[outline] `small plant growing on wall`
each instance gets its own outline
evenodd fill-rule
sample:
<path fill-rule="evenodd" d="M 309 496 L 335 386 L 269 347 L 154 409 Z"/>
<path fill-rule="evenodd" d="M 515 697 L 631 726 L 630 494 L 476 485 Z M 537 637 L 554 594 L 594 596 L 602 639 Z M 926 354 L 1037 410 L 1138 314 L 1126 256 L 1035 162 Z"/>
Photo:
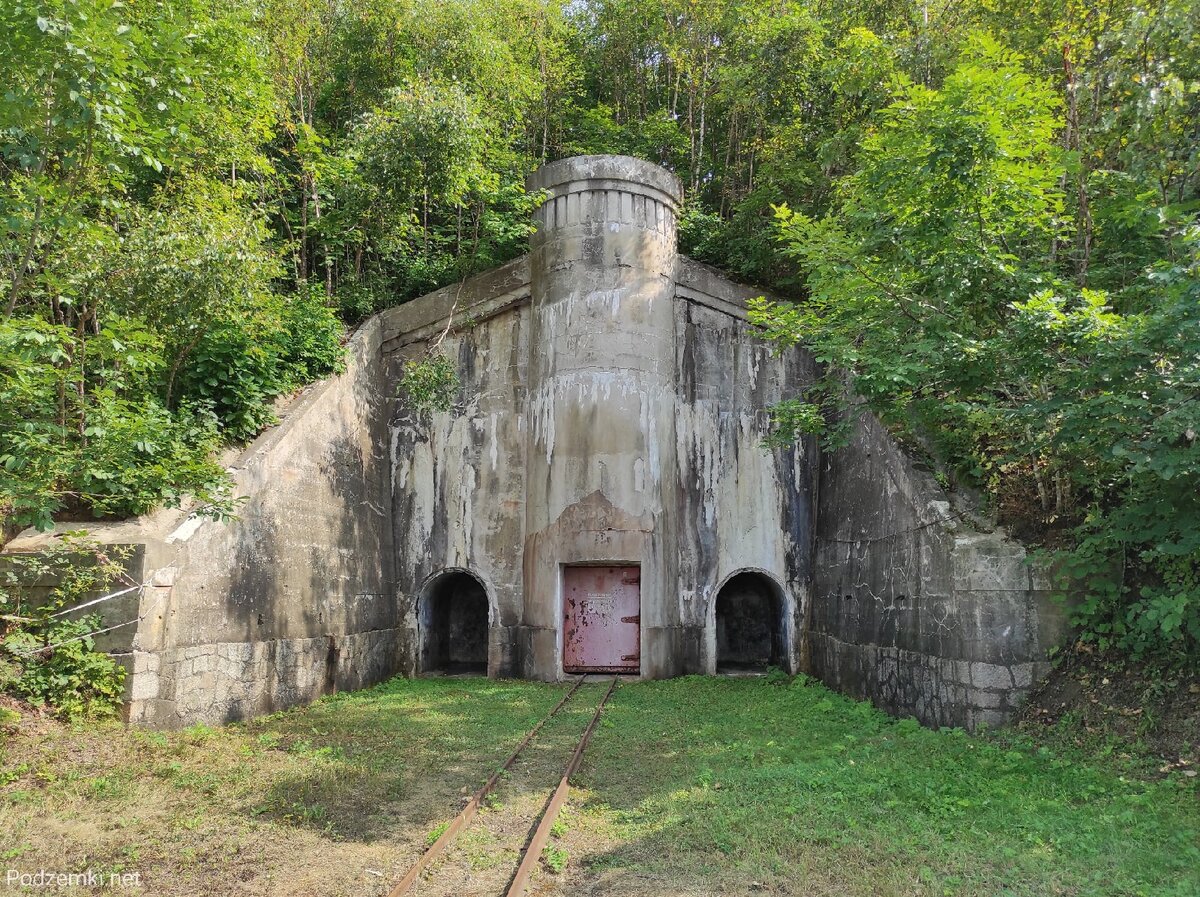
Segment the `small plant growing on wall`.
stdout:
<path fill-rule="evenodd" d="M 448 411 L 456 398 L 460 384 L 458 373 L 452 360 L 440 351 L 435 351 L 423 357 L 405 362 L 399 388 L 408 398 L 417 411 Z"/>
<path fill-rule="evenodd" d="M 49 549 L 38 554 L 6 556 L 0 569 L 0 689 L 35 705 L 51 707 L 60 717 L 111 716 L 121 704 L 126 670 L 95 647 L 94 637 L 104 626 L 100 612 L 69 619 L 61 613 L 97 595 L 135 586 L 126 573 L 127 548 L 100 545 L 71 533 L 55 540 Z"/>

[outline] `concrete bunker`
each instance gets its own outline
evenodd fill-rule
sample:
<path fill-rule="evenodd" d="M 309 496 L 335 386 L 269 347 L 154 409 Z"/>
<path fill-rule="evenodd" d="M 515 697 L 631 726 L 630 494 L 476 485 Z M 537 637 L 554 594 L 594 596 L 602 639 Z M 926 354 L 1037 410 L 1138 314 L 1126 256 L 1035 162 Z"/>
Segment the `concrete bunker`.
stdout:
<path fill-rule="evenodd" d="M 378 314 L 352 337 L 346 373 L 309 388 L 238 460 L 233 476 L 248 510 L 234 523 L 188 518 L 186 510 L 87 528 L 105 542 L 137 545 L 138 625 L 119 630 L 130 668 L 128 719 L 141 725 L 178 726 L 267 712 L 404 673 L 463 670 L 555 681 L 581 670 L 614 669 L 648 679 L 750 666 L 807 672 L 839 690 L 939 726 L 1003 723 L 1047 667 L 1046 652 L 1064 632 L 1065 616 L 1022 548 L 943 490 L 867 412 L 852 418 L 847 446 L 827 453 L 809 436 L 764 452 L 772 404 L 803 393 L 822 376 L 814 357 L 800 349 L 775 354 L 748 319 L 749 303 L 763 292 L 678 253 L 676 220 L 683 192 L 674 174 L 629 157 L 591 156 L 553 161 L 531 176 L 528 187 L 542 197 L 526 256 Z M 421 411 L 396 387 L 406 363 L 435 347 L 456 364 L 463 399 L 447 410 Z M 599 576 L 607 582 L 584 587 L 573 611 L 568 601 L 573 576 Z M 38 550 L 40 533 L 15 539 L 9 550 Z M 591 630 L 572 639 L 572 623 Z"/>
<path fill-rule="evenodd" d="M 488 666 L 488 645 L 489 617 L 487 593 L 481 581 L 465 570 L 447 570 L 438 574 L 430 580 L 422 591 L 419 601 L 419 622 L 421 653 L 420 673 L 462 674 L 467 673 L 487 674 Z"/>
<path fill-rule="evenodd" d="M 730 577 L 718 592 L 715 605 L 716 667 L 718 672 L 763 671 L 769 667 L 782 665 L 784 656 L 783 643 L 783 616 L 785 603 L 779 586 L 767 576 L 753 571 L 742 571 Z"/>

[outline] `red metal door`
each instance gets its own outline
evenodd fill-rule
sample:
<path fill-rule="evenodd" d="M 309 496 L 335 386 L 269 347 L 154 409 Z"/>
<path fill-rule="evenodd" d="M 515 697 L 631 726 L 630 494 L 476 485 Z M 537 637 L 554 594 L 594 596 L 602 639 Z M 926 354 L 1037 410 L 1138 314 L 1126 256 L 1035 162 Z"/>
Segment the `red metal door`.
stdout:
<path fill-rule="evenodd" d="M 563 569 L 564 611 L 563 665 L 565 672 L 576 673 L 599 672 L 636 674 L 640 672 L 640 568 L 636 566 L 570 566 Z"/>

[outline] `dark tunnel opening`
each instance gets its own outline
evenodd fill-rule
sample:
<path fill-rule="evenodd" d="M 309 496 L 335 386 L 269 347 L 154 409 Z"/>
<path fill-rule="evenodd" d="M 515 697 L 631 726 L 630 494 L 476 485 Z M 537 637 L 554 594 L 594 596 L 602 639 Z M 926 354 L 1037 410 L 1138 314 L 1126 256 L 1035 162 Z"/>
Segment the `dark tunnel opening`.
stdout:
<path fill-rule="evenodd" d="M 484 586 L 473 576 L 465 572 L 453 571 L 440 575 L 426 587 L 421 600 L 420 615 L 422 653 L 421 672 L 439 672 L 449 674 L 486 673 L 488 657 L 488 602 Z"/>
<path fill-rule="evenodd" d="M 717 672 L 764 671 L 769 667 L 782 665 L 782 601 L 777 587 L 768 577 L 752 572 L 743 572 L 732 577 L 718 592 L 716 607 Z"/>

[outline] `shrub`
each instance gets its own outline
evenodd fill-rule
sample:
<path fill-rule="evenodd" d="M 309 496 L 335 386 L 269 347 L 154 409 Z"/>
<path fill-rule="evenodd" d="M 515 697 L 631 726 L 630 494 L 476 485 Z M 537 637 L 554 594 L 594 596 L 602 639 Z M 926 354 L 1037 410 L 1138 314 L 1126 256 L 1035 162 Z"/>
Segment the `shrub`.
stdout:
<path fill-rule="evenodd" d="M 98 613 L 75 620 L 54 622 L 32 631 L 18 629 L 3 639 L 4 650 L 22 661 L 22 672 L 13 685 L 14 693 L 34 704 L 52 707 L 59 715 L 67 718 L 109 716 L 114 714 L 121 702 L 126 670 L 97 649 L 90 634 L 103 627 Z"/>
<path fill-rule="evenodd" d="M 276 420 L 273 404 L 276 397 L 320 377 L 340 370 L 344 364 L 343 329 L 333 309 L 325 304 L 319 288 L 303 289 L 292 297 L 272 296 L 269 301 L 262 300 L 254 313 L 231 314 L 220 319 L 201 336 L 178 373 L 178 393 L 211 408 L 225 437 L 237 441 L 249 440 Z"/>
<path fill-rule="evenodd" d="M 189 403 L 170 413 L 151 391 L 151 382 L 162 365 L 156 338 L 139 321 L 117 319 L 91 334 L 80 334 L 24 316 L 0 322 L 0 507 L 7 507 L 15 524 L 50 529 L 54 515 L 69 506 L 102 516 L 142 514 L 161 504 L 178 504 L 186 494 L 197 496 L 206 507 L 219 505 L 227 499 L 228 478 L 210 456 L 218 443 L 216 420 L 210 412 Z"/>
<path fill-rule="evenodd" d="M 285 380 L 292 388 L 344 370 L 345 354 L 341 341 L 344 334 L 344 329 L 335 309 L 326 303 L 324 289 L 311 284 L 307 289 L 301 289 L 284 303 L 281 318 L 281 329 L 278 334 L 277 345 Z"/>
<path fill-rule="evenodd" d="M 458 392 L 460 380 L 453 361 L 445 355 L 435 352 L 422 358 L 405 362 L 399 389 L 407 395 L 413 407 L 419 411 L 446 411 L 450 409 Z"/>
<path fill-rule="evenodd" d="M 97 516 L 134 516 L 147 513 L 160 505 L 179 505 L 188 495 L 196 497 L 202 505 L 223 502 L 229 493 L 228 478 L 212 457 L 220 444 L 216 418 L 207 408 L 185 405 L 173 415 L 151 398 L 137 403 L 108 397 L 100 403 L 85 432 L 89 439 L 79 458 L 75 482 L 81 497 Z"/>
<path fill-rule="evenodd" d="M 129 552 L 69 535 L 55 541 L 42 555 L 8 555 L 0 572 L 0 634 L 0 688 L 35 704 L 48 706 L 65 718 L 112 715 L 122 702 L 125 669 L 96 648 L 93 635 L 104 626 L 98 613 L 71 620 L 54 614 L 97 594 L 112 591 L 128 580 L 124 564 Z"/>
<path fill-rule="evenodd" d="M 335 298 L 338 314 L 343 321 L 353 326 L 389 306 L 393 302 L 392 291 L 382 278 L 364 277 L 357 279 L 346 279 L 338 283 L 335 293 Z"/>
<path fill-rule="evenodd" d="M 178 387 L 181 394 L 210 408 L 218 420 L 224 437 L 236 441 L 247 441 L 276 420 L 272 401 L 287 388 L 287 383 L 270 339 L 275 333 L 263 332 L 251 322 L 231 318 L 220 322 L 208 330 L 198 342 L 178 375 Z"/>

